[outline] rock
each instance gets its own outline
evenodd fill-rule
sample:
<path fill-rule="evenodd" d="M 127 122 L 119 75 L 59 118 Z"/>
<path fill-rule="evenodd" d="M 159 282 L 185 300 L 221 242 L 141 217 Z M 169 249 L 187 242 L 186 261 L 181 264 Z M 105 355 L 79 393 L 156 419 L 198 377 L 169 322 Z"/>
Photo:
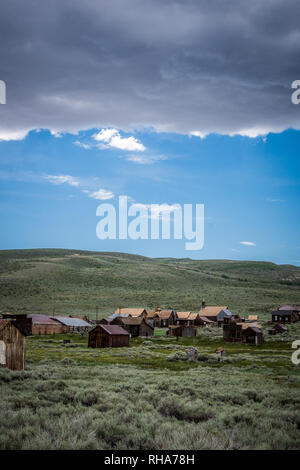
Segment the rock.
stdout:
<path fill-rule="evenodd" d="M 186 353 L 188 359 L 197 360 L 198 356 L 198 352 L 197 348 L 191 346 L 187 348 Z"/>

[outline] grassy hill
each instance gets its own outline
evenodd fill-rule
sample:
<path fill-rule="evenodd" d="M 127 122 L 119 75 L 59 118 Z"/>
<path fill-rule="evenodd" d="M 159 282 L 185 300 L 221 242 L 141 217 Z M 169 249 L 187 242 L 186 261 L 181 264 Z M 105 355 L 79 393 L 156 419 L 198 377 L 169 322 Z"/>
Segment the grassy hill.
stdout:
<path fill-rule="evenodd" d="M 188 259 L 156 259 L 120 253 L 96 252 L 56 249 L 37 249 L 35 250 L 12 250 L 0 251 L 0 310 L 6 311 L 23 312 L 59 314 L 86 313 L 95 317 L 95 308 L 98 304 L 100 316 L 113 312 L 118 306 L 173 307 L 179 310 L 187 310 L 198 311 L 203 297 L 209 305 L 227 305 L 235 313 L 247 314 L 257 313 L 266 318 L 269 311 L 278 304 L 300 302 L 300 268 L 289 265 L 278 265 L 267 262 L 216 260 L 197 261 Z"/>

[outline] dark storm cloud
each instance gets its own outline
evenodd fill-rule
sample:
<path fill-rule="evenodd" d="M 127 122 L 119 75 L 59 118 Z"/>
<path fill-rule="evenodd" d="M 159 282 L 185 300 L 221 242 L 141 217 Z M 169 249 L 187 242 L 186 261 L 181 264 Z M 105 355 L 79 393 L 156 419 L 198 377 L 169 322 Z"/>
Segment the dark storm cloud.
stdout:
<path fill-rule="evenodd" d="M 47 2 L 36 0 L 2 0 L 0 8 L 0 78 L 7 84 L 7 104 L 0 107 L 0 135 L 7 138 L 21 136 L 25 131 L 35 128 L 48 128 L 54 131 L 74 131 L 97 127 L 110 126 L 126 130 L 143 127 L 154 127 L 157 131 L 198 132 L 202 135 L 211 132 L 254 135 L 270 131 L 280 131 L 289 127 L 300 128 L 300 108 L 291 103 L 291 82 L 300 78 L 300 30 L 299 26 L 300 6 L 298 0 L 221 1 L 127 0 L 54 0 Z"/>

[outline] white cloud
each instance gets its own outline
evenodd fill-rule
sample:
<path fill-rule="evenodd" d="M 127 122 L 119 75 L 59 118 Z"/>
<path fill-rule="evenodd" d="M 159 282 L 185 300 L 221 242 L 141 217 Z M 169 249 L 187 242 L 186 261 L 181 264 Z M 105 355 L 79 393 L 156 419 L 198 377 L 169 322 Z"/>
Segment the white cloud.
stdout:
<path fill-rule="evenodd" d="M 72 142 L 76 145 L 84 149 L 90 149 L 91 147 L 91 145 L 90 144 L 86 144 L 77 140 L 76 141 Z"/>
<path fill-rule="evenodd" d="M 114 193 L 111 191 L 102 189 L 98 189 L 100 190 L 93 192 L 89 192 L 89 197 L 99 200 L 106 200 L 111 199 L 114 197 Z M 88 191 L 83 191 L 86 192 Z"/>
<path fill-rule="evenodd" d="M 114 135 L 119 134 L 118 130 L 114 129 L 103 129 L 97 134 L 96 134 L 93 136 L 95 140 L 100 141 L 106 142 L 106 143 L 110 142 L 110 141 Z"/>
<path fill-rule="evenodd" d="M 29 130 L 10 130 L 0 129 L 0 141 L 14 141 L 23 140 L 26 136 L 28 134 Z"/>
<path fill-rule="evenodd" d="M 51 183 L 57 185 L 66 184 L 77 187 L 79 186 L 79 182 L 78 179 L 72 176 L 68 175 L 46 175 L 43 177 Z"/>
<path fill-rule="evenodd" d="M 141 152 L 145 151 L 146 147 L 134 137 L 132 136 L 125 138 L 122 137 L 117 129 L 103 129 L 98 133 L 93 136 L 96 141 L 103 142 L 108 146 L 122 150 Z M 104 148 L 102 143 L 100 148 Z"/>
<path fill-rule="evenodd" d="M 130 154 L 125 157 L 127 160 L 137 164 L 146 165 L 152 164 L 158 161 L 167 160 L 167 157 L 163 155 L 146 155 L 134 154 Z"/>
<path fill-rule="evenodd" d="M 267 198 L 267 202 L 276 203 L 282 203 L 286 201 L 282 199 L 272 198 Z"/>
<path fill-rule="evenodd" d="M 241 245 L 250 246 L 256 246 L 256 243 L 249 241 L 241 241 L 240 243 Z"/>

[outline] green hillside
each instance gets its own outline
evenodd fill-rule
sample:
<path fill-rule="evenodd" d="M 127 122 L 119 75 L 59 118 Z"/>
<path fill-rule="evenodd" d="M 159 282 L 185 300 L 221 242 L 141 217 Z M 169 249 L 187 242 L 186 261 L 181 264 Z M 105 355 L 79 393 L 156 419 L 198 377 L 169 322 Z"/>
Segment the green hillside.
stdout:
<path fill-rule="evenodd" d="M 179 310 L 187 310 L 198 311 L 203 297 L 209 305 L 227 305 L 235 313 L 247 314 L 258 313 L 267 319 L 269 311 L 279 304 L 286 303 L 300 302 L 300 268 L 289 265 L 278 265 L 267 262 L 212 260 L 197 261 L 188 259 L 155 259 L 134 255 L 116 253 L 55 249 L 39 249 L 35 250 L 14 250 L 0 251 L 0 309 L 4 311 L 41 313 L 58 314 L 86 313 L 95 317 L 95 306 L 99 305 L 99 312 L 101 316 L 114 311 L 118 306 L 147 307 L 173 307 Z"/>

